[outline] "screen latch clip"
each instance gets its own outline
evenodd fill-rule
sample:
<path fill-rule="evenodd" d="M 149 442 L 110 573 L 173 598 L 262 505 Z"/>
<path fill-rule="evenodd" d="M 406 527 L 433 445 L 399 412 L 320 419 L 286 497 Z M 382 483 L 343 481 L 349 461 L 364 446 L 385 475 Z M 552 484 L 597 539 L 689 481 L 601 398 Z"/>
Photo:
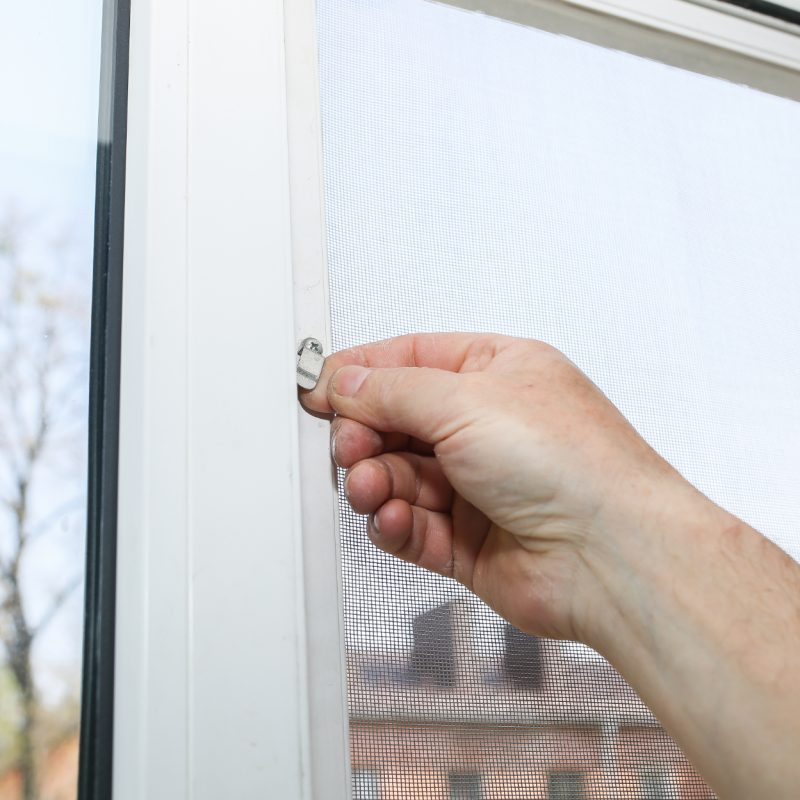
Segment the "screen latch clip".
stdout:
<path fill-rule="evenodd" d="M 325 359 L 322 344 L 316 339 L 308 337 L 300 343 L 297 353 L 296 369 L 297 373 L 297 383 L 302 389 L 311 390 L 315 388 L 320 377 Z"/>

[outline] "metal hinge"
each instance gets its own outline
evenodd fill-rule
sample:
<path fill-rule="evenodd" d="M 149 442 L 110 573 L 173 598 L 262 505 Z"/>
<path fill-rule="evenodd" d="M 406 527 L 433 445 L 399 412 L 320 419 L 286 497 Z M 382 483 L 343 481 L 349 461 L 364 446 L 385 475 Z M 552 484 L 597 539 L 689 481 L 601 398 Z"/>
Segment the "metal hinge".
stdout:
<path fill-rule="evenodd" d="M 297 373 L 297 383 L 302 389 L 311 390 L 315 388 L 320 377 L 325 359 L 322 344 L 316 339 L 308 337 L 300 343 L 297 353 L 296 369 Z"/>

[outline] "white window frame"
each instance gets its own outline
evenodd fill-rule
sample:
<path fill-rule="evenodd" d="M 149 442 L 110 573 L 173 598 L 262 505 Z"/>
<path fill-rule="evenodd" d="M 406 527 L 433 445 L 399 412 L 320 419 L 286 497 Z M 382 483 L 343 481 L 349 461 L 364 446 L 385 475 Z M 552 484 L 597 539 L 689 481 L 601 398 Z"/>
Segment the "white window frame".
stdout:
<path fill-rule="evenodd" d="M 746 84 L 762 90 L 800 100 L 800 82 L 796 79 L 800 68 L 800 34 L 798 27 L 715 0 L 438 0 L 450 5 L 475 10 L 537 28 L 578 38 L 612 49 L 618 49 L 704 74 Z"/>
<path fill-rule="evenodd" d="M 302 800 L 346 800 L 350 792 L 345 673 L 334 474 L 327 457 L 327 422 L 301 412 L 296 401 L 294 347 L 310 334 L 329 344 L 314 0 L 133 1 L 131 23 L 125 235 L 120 439 L 113 800 L 198 799 L 280 797 Z M 615 26 L 642 25 L 659 35 L 699 42 L 759 64 L 759 75 L 775 74 L 779 94 L 787 74 L 800 77 L 800 36 L 734 12 L 678 0 L 532 0 L 513 3 L 485 0 L 492 14 L 512 6 L 554 19 L 570 8 L 593 16 L 601 43 Z M 573 31 L 584 37 L 585 19 Z"/>
<path fill-rule="evenodd" d="M 183 3 L 134 1 L 131 18 L 124 279 L 119 491 L 114 752 L 114 798 L 345 798 L 349 787 L 342 642 L 332 474 L 327 458 L 327 423 L 298 412 L 293 352 L 300 331 L 311 331 L 327 345 L 321 205 L 314 7 L 311 2 L 189 0 Z"/>

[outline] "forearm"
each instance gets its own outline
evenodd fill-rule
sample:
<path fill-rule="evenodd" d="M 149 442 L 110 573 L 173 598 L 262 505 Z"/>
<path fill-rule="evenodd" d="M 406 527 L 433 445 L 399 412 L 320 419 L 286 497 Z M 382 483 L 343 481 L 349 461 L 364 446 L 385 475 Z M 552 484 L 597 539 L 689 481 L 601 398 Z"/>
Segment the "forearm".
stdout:
<path fill-rule="evenodd" d="M 659 500 L 646 503 L 633 526 L 606 519 L 605 549 L 592 566 L 605 599 L 586 628 L 586 639 L 615 665 L 639 693 L 723 800 L 751 800 L 756 797 L 797 798 L 800 788 L 800 566 L 755 530 L 723 511 L 677 479 L 666 478 L 651 496 Z"/>

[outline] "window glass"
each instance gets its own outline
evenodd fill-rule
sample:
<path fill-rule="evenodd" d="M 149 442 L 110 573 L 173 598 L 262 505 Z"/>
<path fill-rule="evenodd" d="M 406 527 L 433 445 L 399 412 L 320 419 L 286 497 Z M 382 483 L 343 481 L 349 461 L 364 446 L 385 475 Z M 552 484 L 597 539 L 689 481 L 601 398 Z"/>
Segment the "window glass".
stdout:
<path fill-rule="evenodd" d="M 641 775 L 641 794 L 642 800 L 673 800 L 675 796 L 668 774 L 662 771 L 656 770 L 645 770 Z"/>
<path fill-rule="evenodd" d="M 353 769 L 353 796 L 354 800 L 379 800 L 379 784 L 377 771 L 372 769 Z"/>
<path fill-rule="evenodd" d="M 483 330 L 546 340 L 566 353 L 601 387 L 653 446 L 704 493 L 772 538 L 796 559 L 800 553 L 800 434 L 797 303 L 800 281 L 797 221 L 800 217 L 800 106 L 795 102 L 597 46 L 423 0 L 323 0 L 318 4 L 325 187 L 333 343 L 336 349 L 412 331 Z M 342 501 L 340 523 L 352 758 L 355 763 L 380 763 L 387 797 L 445 799 L 454 774 L 481 774 L 486 793 L 511 800 L 577 792 L 577 774 L 588 797 L 617 798 L 639 793 L 643 772 L 670 774 L 678 796 L 712 796 L 644 703 L 606 661 L 582 645 L 531 638 L 507 625 L 457 584 L 379 553 L 366 538 L 366 522 Z"/>
<path fill-rule="evenodd" d="M 85 545 L 86 463 L 89 335 L 100 54 L 101 0 L 67 0 L 57 3 L 4 3 L 0 28 L 0 236 L 0 799 L 66 800 L 76 796 Z"/>
<path fill-rule="evenodd" d="M 550 774 L 548 782 L 548 795 L 550 800 L 582 800 L 586 797 L 583 787 L 583 776 L 577 772 L 555 772 Z"/>
<path fill-rule="evenodd" d="M 450 789 L 450 800 L 483 800 L 482 782 L 480 775 L 472 773 L 463 774 L 453 773 L 449 777 Z"/>

